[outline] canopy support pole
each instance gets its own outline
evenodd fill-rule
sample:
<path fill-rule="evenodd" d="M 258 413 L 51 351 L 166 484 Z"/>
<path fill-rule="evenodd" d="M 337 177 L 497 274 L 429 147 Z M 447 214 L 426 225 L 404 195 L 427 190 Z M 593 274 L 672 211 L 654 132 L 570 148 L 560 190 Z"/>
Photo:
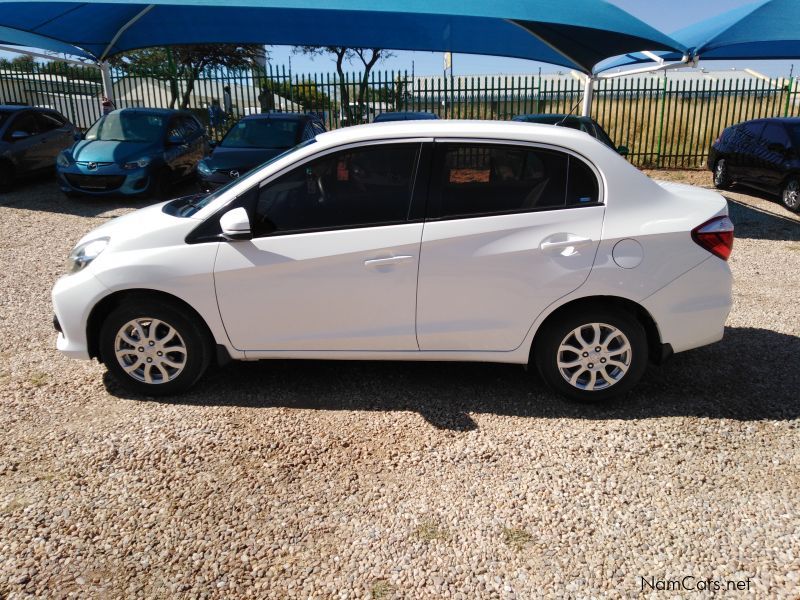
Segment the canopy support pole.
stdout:
<path fill-rule="evenodd" d="M 100 68 L 102 79 L 103 95 L 113 106 L 114 100 L 114 95 L 113 84 L 111 76 L 110 64 L 106 61 L 98 62 L 98 67 Z"/>
<path fill-rule="evenodd" d="M 587 75 L 584 87 L 582 107 L 582 116 L 587 117 L 591 116 L 592 103 L 593 99 L 594 86 L 596 79 L 594 75 Z"/>
<path fill-rule="evenodd" d="M 146 6 L 139 12 L 121 26 L 120 28 L 113 37 L 99 58 L 101 63 L 105 60 L 107 56 L 121 36 L 134 24 L 140 19 L 153 9 L 155 5 L 151 4 Z"/>
<path fill-rule="evenodd" d="M 93 67 L 97 66 L 94 62 L 74 60 L 72 59 L 62 58 L 57 55 L 47 54 L 36 52 L 16 47 L 0 45 L 0 51 L 3 51 L 27 55 L 38 58 L 41 58 L 54 61 L 78 65 L 86 67 Z"/>

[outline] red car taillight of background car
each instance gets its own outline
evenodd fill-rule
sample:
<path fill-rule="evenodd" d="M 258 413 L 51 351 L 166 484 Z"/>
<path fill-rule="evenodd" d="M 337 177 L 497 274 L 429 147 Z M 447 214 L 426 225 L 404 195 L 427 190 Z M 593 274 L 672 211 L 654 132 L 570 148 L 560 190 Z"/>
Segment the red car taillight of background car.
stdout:
<path fill-rule="evenodd" d="M 692 238 L 697 244 L 718 257 L 724 260 L 728 260 L 732 250 L 734 238 L 734 225 L 728 216 L 720 216 L 711 219 L 693 229 L 691 233 Z"/>

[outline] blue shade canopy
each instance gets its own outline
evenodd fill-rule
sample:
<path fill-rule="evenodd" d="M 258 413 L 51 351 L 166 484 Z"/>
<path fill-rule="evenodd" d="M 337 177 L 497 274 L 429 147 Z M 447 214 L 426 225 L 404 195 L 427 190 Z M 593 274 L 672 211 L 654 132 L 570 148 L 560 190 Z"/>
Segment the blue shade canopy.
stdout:
<path fill-rule="evenodd" d="M 672 34 L 673 38 L 688 48 L 692 57 L 709 60 L 766 59 L 791 59 L 800 57 L 800 0 L 764 0 L 746 5 L 679 30 Z M 601 63 L 596 70 L 604 70 L 639 63 L 648 62 L 652 59 L 640 53 L 632 53 Z M 655 52 L 666 61 L 676 61 L 681 59 L 681 54 L 674 52 Z"/>
<path fill-rule="evenodd" d="M 157 46 L 208 43 L 229 43 L 286 45 L 330 45 L 407 50 L 439 51 L 506 56 L 540 61 L 588 72 L 604 58 L 643 49 L 684 50 L 680 44 L 624 11 L 602 0 L 303 0 L 163 0 L 150 3 L 136 3 L 123 0 L 72 2 L 0 1 L 0 43 L 32 46 L 101 60 L 133 49 Z"/>

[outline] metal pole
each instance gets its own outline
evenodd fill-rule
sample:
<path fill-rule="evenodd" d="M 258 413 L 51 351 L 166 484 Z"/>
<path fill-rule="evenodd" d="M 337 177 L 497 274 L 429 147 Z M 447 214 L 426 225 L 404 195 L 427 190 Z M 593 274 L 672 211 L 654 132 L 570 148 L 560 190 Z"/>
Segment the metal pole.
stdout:
<path fill-rule="evenodd" d="M 98 64 L 101 71 L 103 90 L 103 94 L 113 105 L 114 101 L 114 93 L 111 75 L 110 65 L 106 60 Z"/>
<path fill-rule="evenodd" d="M 584 88 L 582 111 L 582 116 L 589 117 L 591 116 L 592 103 L 595 78 L 592 76 L 587 76 Z"/>

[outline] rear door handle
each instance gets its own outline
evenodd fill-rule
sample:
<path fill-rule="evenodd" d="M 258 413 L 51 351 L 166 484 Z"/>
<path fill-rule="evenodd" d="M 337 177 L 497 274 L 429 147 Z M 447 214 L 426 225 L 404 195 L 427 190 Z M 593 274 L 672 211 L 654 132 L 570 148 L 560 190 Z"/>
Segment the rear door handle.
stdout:
<path fill-rule="evenodd" d="M 569 240 L 556 242 L 541 242 L 540 249 L 545 252 L 557 252 L 569 256 L 576 253 L 577 248 L 593 243 L 590 238 L 577 237 Z"/>
<path fill-rule="evenodd" d="M 367 267 L 375 267 L 386 266 L 408 262 L 413 261 L 415 257 L 408 255 L 402 255 L 386 258 L 372 259 L 364 261 L 364 265 Z"/>

